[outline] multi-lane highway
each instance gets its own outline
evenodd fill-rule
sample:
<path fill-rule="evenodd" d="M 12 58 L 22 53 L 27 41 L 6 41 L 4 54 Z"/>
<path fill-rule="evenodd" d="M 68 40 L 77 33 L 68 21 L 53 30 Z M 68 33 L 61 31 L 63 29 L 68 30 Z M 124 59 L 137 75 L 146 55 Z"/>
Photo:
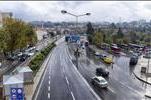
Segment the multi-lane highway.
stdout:
<path fill-rule="evenodd" d="M 127 57 L 122 56 L 120 57 L 115 57 L 114 60 L 115 64 L 114 62 L 113 68 L 111 65 L 107 65 L 103 63 L 96 57 L 92 54 L 90 53 L 92 52 L 87 51 L 87 54 L 88 55 L 81 55 L 81 57 L 77 60 L 79 60 L 78 69 L 80 72 L 93 88 L 98 95 L 104 100 L 141 100 L 145 98 L 144 96 L 145 92 L 144 86 L 142 85 L 145 85 L 138 80 L 136 79 L 135 78 L 132 73 L 133 67 L 129 67 L 129 58 Z M 101 89 L 97 87 L 91 85 L 91 77 L 95 76 L 95 72 L 96 68 L 100 68 L 98 67 L 103 67 L 108 69 L 110 73 L 110 75 L 108 79 L 109 85 L 108 89 Z M 70 45 L 70 51 L 72 58 L 74 58 L 72 50 L 76 46 Z M 86 54 L 86 53 L 82 53 L 85 54 Z"/>
<path fill-rule="evenodd" d="M 51 56 L 49 59 L 46 70 L 41 81 L 37 95 L 36 100 L 50 100 L 48 99 L 55 100 L 95 100 L 99 97 L 104 100 L 140 100 L 144 99 L 144 95 L 145 91 L 143 84 L 139 81 L 133 76 L 131 67 L 129 67 L 129 58 L 123 56 L 114 58 L 114 63 L 113 67 L 110 65 L 106 65 L 99 60 L 92 54 L 88 51 L 89 52 L 83 51 L 82 55 L 79 59 L 78 70 L 75 68 L 74 61 L 73 49 L 76 48 L 72 45 L 74 44 L 67 45 L 64 41 L 63 43 L 59 43 L 56 48 L 52 51 Z M 108 79 L 107 80 L 109 84 L 108 88 L 106 89 L 101 89 L 91 84 L 91 79 L 94 75 L 95 77 L 95 69 L 100 67 L 103 67 L 108 69 L 110 73 L 110 75 Z M 68 49 L 68 45 L 69 47 L 71 49 Z"/>
<path fill-rule="evenodd" d="M 69 57 L 68 49 L 66 44 L 65 43 L 61 43 L 52 51 L 51 56 L 49 59 L 47 66 L 47 68 L 41 81 L 41 84 L 39 85 L 39 89 L 37 92 L 36 100 L 69 100 L 95 100 L 99 99 L 98 97 L 92 89 L 87 83 L 85 80 L 77 70 Z"/>

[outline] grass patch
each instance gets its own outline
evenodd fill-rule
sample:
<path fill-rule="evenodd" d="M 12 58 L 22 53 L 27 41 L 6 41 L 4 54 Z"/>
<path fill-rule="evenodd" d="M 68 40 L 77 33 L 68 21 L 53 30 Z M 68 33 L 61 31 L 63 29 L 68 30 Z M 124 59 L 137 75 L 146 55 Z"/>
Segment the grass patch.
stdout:
<path fill-rule="evenodd" d="M 54 43 L 54 42 L 50 44 L 45 48 L 43 49 L 30 61 L 29 66 L 32 70 L 33 72 L 34 77 L 40 68 L 43 62 L 49 53 L 52 49 L 52 48 L 56 46 Z"/>

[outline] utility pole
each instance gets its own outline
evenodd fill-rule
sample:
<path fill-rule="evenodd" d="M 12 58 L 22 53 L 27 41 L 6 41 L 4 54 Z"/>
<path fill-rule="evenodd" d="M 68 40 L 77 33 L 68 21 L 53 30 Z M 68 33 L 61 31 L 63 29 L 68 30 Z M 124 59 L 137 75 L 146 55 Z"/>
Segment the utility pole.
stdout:
<path fill-rule="evenodd" d="M 76 15 L 72 13 L 65 11 L 67 10 L 62 10 L 61 13 L 64 14 L 68 14 L 76 18 L 76 23 L 75 21 L 76 27 L 75 31 L 76 29 L 76 34 L 78 34 L 78 18 L 82 16 L 87 16 L 91 15 L 91 13 L 87 13 L 79 15 Z M 78 59 L 80 55 L 80 54 L 79 50 L 78 45 L 76 51 L 74 51 L 74 54 L 76 58 L 76 66 L 78 70 Z"/>

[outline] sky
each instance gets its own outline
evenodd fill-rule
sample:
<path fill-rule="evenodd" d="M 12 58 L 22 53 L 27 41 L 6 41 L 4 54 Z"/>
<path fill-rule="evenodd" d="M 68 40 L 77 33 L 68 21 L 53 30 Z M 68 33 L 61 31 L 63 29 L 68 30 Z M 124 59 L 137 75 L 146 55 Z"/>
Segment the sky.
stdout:
<path fill-rule="evenodd" d="M 0 12 L 12 12 L 14 17 L 17 18 L 27 21 L 45 21 L 60 22 L 64 21 L 66 22 L 71 21 L 75 21 L 75 17 L 72 16 L 67 14 L 63 14 L 62 15 L 61 10 L 65 10 L 71 13 L 76 14 L 78 15 L 87 13 L 87 12 L 92 14 L 89 16 L 83 16 L 79 18 L 79 21 L 84 22 L 90 21 L 91 22 L 102 22 L 106 21 L 113 22 L 122 22 L 126 21 L 129 22 L 135 20 L 146 19 L 144 20 L 150 21 L 151 17 L 151 1 L 0 1 Z"/>

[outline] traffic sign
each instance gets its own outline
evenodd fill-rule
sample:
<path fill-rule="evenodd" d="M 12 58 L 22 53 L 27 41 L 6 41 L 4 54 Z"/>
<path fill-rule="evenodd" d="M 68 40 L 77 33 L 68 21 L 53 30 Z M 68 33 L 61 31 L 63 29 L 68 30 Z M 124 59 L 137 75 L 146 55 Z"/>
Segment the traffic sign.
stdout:
<path fill-rule="evenodd" d="M 11 100 L 24 100 L 23 92 L 23 88 L 11 88 Z"/>

